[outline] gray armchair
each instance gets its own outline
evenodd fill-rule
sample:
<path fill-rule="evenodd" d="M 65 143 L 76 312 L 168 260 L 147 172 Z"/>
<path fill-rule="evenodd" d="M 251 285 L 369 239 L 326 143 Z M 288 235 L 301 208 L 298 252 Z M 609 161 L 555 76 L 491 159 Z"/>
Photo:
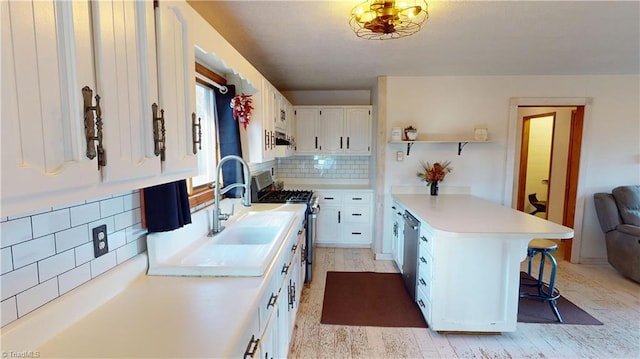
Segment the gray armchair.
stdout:
<path fill-rule="evenodd" d="M 624 276 L 629 278 L 636 282 L 640 283 L 640 185 L 633 186 L 622 186 L 614 188 L 611 193 L 594 193 L 595 207 L 600 224 L 605 236 L 608 262 Z"/>

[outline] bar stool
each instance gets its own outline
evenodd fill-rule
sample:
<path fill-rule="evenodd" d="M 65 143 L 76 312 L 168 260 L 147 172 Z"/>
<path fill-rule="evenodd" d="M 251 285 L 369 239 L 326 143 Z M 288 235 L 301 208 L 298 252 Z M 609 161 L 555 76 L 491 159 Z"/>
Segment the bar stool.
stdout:
<path fill-rule="evenodd" d="M 529 242 L 527 251 L 528 263 L 528 273 L 531 277 L 532 259 L 538 254 L 540 254 L 540 263 L 538 277 L 536 281 L 531 283 L 522 283 L 523 286 L 537 287 L 537 294 L 533 294 L 526 292 L 521 292 L 520 297 L 542 300 L 549 302 L 552 309 L 559 322 L 562 323 L 563 321 L 557 307 L 556 301 L 560 296 L 559 290 L 555 286 L 555 278 L 557 267 L 557 263 L 551 252 L 555 251 L 559 248 L 556 243 L 548 239 L 534 239 Z M 543 281 L 543 277 L 546 259 L 548 259 L 551 265 L 550 279 L 547 286 Z"/>

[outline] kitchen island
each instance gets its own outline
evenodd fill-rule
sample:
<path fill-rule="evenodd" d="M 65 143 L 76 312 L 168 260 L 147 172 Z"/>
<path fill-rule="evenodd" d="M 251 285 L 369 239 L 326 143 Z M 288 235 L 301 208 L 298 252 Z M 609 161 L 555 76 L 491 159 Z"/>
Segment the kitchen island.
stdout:
<path fill-rule="evenodd" d="M 573 229 L 473 196 L 448 194 L 437 196 L 422 194 L 394 194 L 392 198 L 402 204 L 420 223 L 419 244 L 415 259 L 405 257 L 403 261 L 416 260 L 418 264 L 416 300 L 431 329 L 436 331 L 457 332 L 507 332 L 516 330 L 519 289 L 519 275 L 521 262 L 526 258 L 528 242 L 534 238 L 552 238 L 557 239 L 572 238 Z"/>

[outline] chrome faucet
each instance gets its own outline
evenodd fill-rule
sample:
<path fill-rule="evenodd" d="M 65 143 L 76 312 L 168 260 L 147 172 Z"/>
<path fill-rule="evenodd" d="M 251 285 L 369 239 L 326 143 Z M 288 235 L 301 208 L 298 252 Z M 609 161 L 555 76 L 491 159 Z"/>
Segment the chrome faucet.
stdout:
<path fill-rule="evenodd" d="M 245 207 L 251 206 L 250 174 L 249 168 L 246 162 L 241 157 L 234 155 L 228 155 L 221 159 L 216 168 L 214 178 L 214 198 L 213 219 L 212 228 L 208 236 L 212 236 L 222 231 L 224 228 L 221 224 L 221 220 L 227 220 L 233 213 L 233 208 L 231 213 L 220 213 L 220 196 L 234 188 L 243 187 L 244 191 L 242 198 L 242 202 Z M 219 173 L 223 164 L 230 160 L 236 160 L 242 164 L 244 175 L 244 183 L 235 183 L 227 186 L 221 190 L 219 183 Z"/>

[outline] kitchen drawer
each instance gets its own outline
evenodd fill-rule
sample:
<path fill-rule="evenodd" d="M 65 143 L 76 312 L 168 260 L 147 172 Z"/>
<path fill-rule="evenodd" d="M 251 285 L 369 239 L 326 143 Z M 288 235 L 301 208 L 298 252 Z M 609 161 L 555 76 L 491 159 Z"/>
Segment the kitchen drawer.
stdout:
<path fill-rule="evenodd" d="M 428 230 L 424 229 L 425 225 L 421 225 L 419 241 L 420 249 L 421 253 L 424 252 L 428 253 L 429 255 L 433 255 L 433 236 Z"/>
<path fill-rule="evenodd" d="M 425 273 L 426 276 L 427 274 L 427 278 L 431 278 L 433 263 L 433 257 L 432 257 L 428 254 L 423 252 L 422 250 L 418 255 L 418 268 L 420 269 L 424 269 Z"/>
<path fill-rule="evenodd" d="M 428 298 L 425 292 L 419 287 L 418 288 L 416 297 L 416 300 L 417 304 L 423 315 L 428 325 L 431 321 L 431 306 L 432 308 L 431 302 Z"/>
<path fill-rule="evenodd" d="M 342 213 L 342 221 L 345 223 L 370 223 L 370 207 L 366 206 L 343 206 Z"/>
<path fill-rule="evenodd" d="M 370 224 L 345 224 L 343 230 L 342 235 L 342 239 L 345 244 L 370 244 L 372 241 L 372 233 Z"/>
<path fill-rule="evenodd" d="M 418 288 L 423 290 L 425 294 L 427 299 L 431 299 L 431 287 L 432 283 L 431 278 L 431 273 L 430 266 L 424 265 L 419 265 L 423 263 L 419 261 L 417 284 Z"/>
<path fill-rule="evenodd" d="M 342 203 L 343 193 L 339 191 L 322 191 L 318 192 L 314 192 L 318 195 L 320 204 L 338 204 Z"/>
<path fill-rule="evenodd" d="M 344 193 L 343 199 L 343 203 L 346 204 L 368 204 L 372 203 L 372 197 L 373 197 L 372 193 L 368 192 L 362 192 L 350 193 L 346 192 L 348 193 Z"/>
<path fill-rule="evenodd" d="M 280 256 L 275 264 L 269 278 L 264 292 L 259 302 L 259 322 L 261 332 L 265 328 L 268 318 L 275 308 L 275 303 L 278 298 L 280 288 L 284 280 L 284 276 L 280 273 L 282 268 L 285 263 L 283 259 L 284 256 Z"/>
<path fill-rule="evenodd" d="M 261 332 L 259 324 L 259 310 L 254 310 L 251 314 L 247 322 L 247 326 L 243 330 L 242 334 L 240 334 L 238 342 L 234 345 L 232 347 L 229 352 L 229 357 L 238 358 L 244 358 L 247 349 L 259 344 L 255 343 L 261 337 Z"/>

